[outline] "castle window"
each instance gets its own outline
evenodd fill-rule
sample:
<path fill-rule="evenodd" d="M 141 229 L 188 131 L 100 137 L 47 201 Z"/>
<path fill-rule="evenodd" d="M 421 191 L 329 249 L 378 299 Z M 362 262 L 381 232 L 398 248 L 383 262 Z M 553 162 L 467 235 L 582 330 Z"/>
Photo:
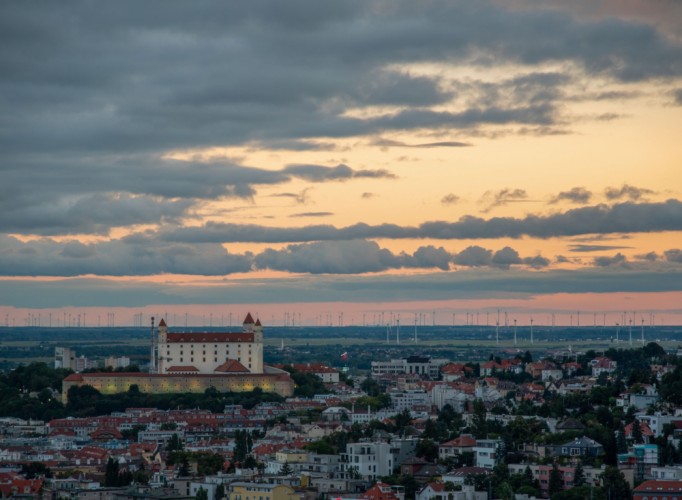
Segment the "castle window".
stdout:
<path fill-rule="evenodd" d="M 183 362 L 183 358 L 181 356 L 180 361 L 181 362 Z"/>

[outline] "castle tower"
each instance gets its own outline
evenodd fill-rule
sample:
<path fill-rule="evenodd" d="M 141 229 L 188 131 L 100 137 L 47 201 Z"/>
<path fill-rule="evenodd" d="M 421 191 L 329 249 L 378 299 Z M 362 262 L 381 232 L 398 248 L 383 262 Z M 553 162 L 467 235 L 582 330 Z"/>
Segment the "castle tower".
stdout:
<path fill-rule="evenodd" d="M 253 333 L 254 331 L 255 323 L 250 313 L 247 313 L 247 315 L 243 323 L 243 331 L 247 333 Z"/>
<path fill-rule="evenodd" d="M 254 342 L 258 343 L 262 343 L 263 341 L 263 328 L 259 318 L 257 319 L 254 326 L 253 330 L 254 336 Z"/>

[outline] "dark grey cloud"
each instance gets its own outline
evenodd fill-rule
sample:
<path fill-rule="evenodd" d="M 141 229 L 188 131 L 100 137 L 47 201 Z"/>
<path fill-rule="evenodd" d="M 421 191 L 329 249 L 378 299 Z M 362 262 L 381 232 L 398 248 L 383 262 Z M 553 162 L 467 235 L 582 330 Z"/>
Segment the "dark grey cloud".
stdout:
<path fill-rule="evenodd" d="M 664 253 L 665 259 L 669 262 L 678 263 L 682 263 L 682 250 L 678 249 L 669 249 L 671 250 L 666 250 Z"/>
<path fill-rule="evenodd" d="M 299 273 L 324 274 L 350 274 L 373 273 L 394 269 L 431 269 L 436 268 L 447 271 L 454 256 L 441 247 L 427 246 L 420 247 L 412 254 L 404 252 L 396 254 L 379 246 L 376 242 L 364 240 L 352 240 L 335 242 L 322 242 L 294 245 L 290 245 L 281 250 L 268 249 L 255 256 L 254 263 L 257 268 L 278 270 Z"/>
<path fill-rule="evenodd" d="M 153 224 L 190 217 L 202 200 L 230 197 L 253 198 L 258 186 L 285 183 L 295 174 L 313 182 L 354 178 L 391 178 L 390 172 L 318 166 L 317 170 L 295 165 L 284 171 L 248 167 L 232 161 L 211 164 L 159 160 L 169 150 L 231 145 L 298 150 L 327 150 L 334 147 L 331 139 L 418 130 L 422 136 L 445 139 L 405 145 L 418 148 L 467 146 L 450 138 L 485 133 L 486 127 L 519 133 L 551 133 L 568 128 L 562 104 L 574 98 L 566 88 L 584 76 L 623 82 L 668 80 L 682 75 L 682 44 L 648 24 L 609 19 L 586 22 L 565 12 L 508 10 L 492 2 L 435 1 L 417 8 L 412 2 L 353 1 L 323 6 L 311 0 L 246 2 L 238 4 L 201 0 L 195 9 L 177 1 L 152 1 L 144 4 L 123 0 L 95 8 L 90 2 L 77 1 L 66 11 L 53 2 L 0 2 L 0 177 L 0 231 L 39 234 L 104 233 L 111 225 L 108 213 L 117 225 Z M 495 81 L 446 81 L 442 75 L 427 76 L 394 69 L 415 63 L 465 65 L 483 69 L 508 64 L 527 65 L 522 74 Z M 393 112 L 349 115 L 348 110 L 386 106 Z M 552 73 L 533 70 L 545 64 L 566 68 Z"/>
<path fill-rule="evenodd" d="M 584 244 L 570 244 L 569 247 L 571 252 L 595 252 L 609 250 L 616 250 L 632 248 L 632 247 L 617 245 L 606 245 Z"/>
<path fill-rule="evenodd" d="M 593 260 L 594 265 L 600 267 L 606 267 L 618 265 L 621 266 L 627 265 L 627 258 L 620 252 L 612 256 L 605 256 L 595 257 Z"/>
<path fill-rule="evenodd" d="M 151 238 L 135 237 L 98 243 L 84 244 L 77 241 L 62 243 L 45 238 L 24 243 L 10 236 L 0 235 L 0 275 L 21 276 L 78 276 L 87 274 L 117 276 L 141 276 L 162 274 L 225 275 L 237 272 L 246 272 L 250 270 L 253 258 L 251 254 L 238 255 L 229 253 L 219 244 L 203 244 L 165 243 L 156 241 Z"/>
<path fill-rule="evenodd" d="M 612 205 L 599 205 L 575 208 L 561 213 L 546 215 L 528 215 L 522 218 L 506 217 L 496 217 L 485 219 L 473 216 L 465 216 L 454 222 L 437 221 L 424 223 L 417 226 L 402 226 L 394 224 L 370 225 L 362 223 L 340 228 L 329 225 L 315 225 L 293 228 L 280 228 L 257 225 L 246 225 L 210 222 L 200 227 L 191 227 L 161 230 L 159 237 L 169 241 L 200 242 L 251 242 L 274 243 L 344 240 L 364 238 L 411 239 L 419 238 L 440 239 L 471 239 L 531 236 L 541 238 L 594 234 L 639 233 L 682 230 L 682 201 L 671 199 L 664 202 L 651 202 L 639 203 L 625 202 Z"/>
<path fill-rule="evenodd" d="M 290 245 L 280 249 L 269 248 L 255 255 L 249 252 L 242 254 L 231 253 L 218 243 L 189 244 L 164 242 L 156 239 L 154 233 L 150 231 L 118 239 L 87 244 L 74 240 L 63 242 L 45 238 L 24 242 L 10 236 L 0 236 L 0 276 L 79 276 L 84 275 L 139 276 L 165 274 L 220 276 L 260 269 L 269 269 L 297 273 L 320 274 L 353 274 L 374 273 L 397 269 L 438 269 L 448 272 L 452 262 L 464 267 L 492 267 L 509 270 L 512 266 L 546 267 L 548 260 L 541 256 L 521 258 L 516 250 L 508 247 L 495 251 L 476 246 L 469 247 L 456 254 L 432 245 L 421 246 L 412 253 L 406 252 L 395 253 L 369 240 L 327 241 Z"/>
<path fill-rule="evenodd" d="M 285 184 L 296 178 L 314 182 L 329 182 L 371 178 L 391 179 L 396 176 L 385 170 L 357 170 L 345 165 L 330 167 L 319 165 L 290 166 L 280 170 L 270 170 L 244 166 L 230 162 L 205 163 L 190 161 L 155 160 L 140 157 L 135 161 L 108 161 L 99 165 L 92 165 L 85 158 L 69 164 L 47 159 L 42 160 L 32 169 L 23 161 L 10 168 L 0 166 L 4 182 L 0 189 L 0 231 L 11 233 L 45 234 L 107 233 L 111 227 L 172 222 L 192 216 L 193 210 L 203 201 L 234 197 L 249 199 L 255 196 L 257 186 Z M 307 190 L 292 196 L 300 203 L 307 201 Z M 16 189 L 15 185 L 28 186 L 32 183 L 26 176 L 37 177 L 35 187 Z"/>
<path fill-rule="evenodd" d="M 540 255 L 538 255 L 531 257 L 526 257 L 522 259 L 522 263 L 530 267 L 535 269 L 539 269 L 544 268 L 550 265 L 550 260 L 547 258 Z"/>
<path fill-rule="evenodd" d="M 354 170 L 343 163 L 334 167 L 328 167 L 317 165 L 290 165 L 284 168 L 282 172 L 286 174 L 312 182 L 337 181 L 343 181 L 356 178 L 387 179 L 396 179 L 395 175 L 385 169 L 373 170 Z"/>
<path fill-rule="evenodd" d="M 550 203 L 554 204 L 563 201 L 568 201 L 574 203 L 579 203 L 584 204 L 590 201 L 592 196 L 592 192 L 587 189 L 583 187 L 575 187 L 567 191 L 563 191 L 551 198 Z"/>
<path fill-rule="evenodd" d="M 441 203 L 445 205 L 451 205 L 456 204 L 460 201 L 460 197 L 452 193 L 448 193 L 441 198 Z"/>
<path fill-rule="evenodd" d="M 2 5 L 4 95 L 7 103 L 25 113 L 13 115 L 13 138 L 0 144 L 15 149 L 31 144 L 41 150 L 156 150 L 173 147 L 242 143 L 246 141 L 346 135 L 364 120 L 345 118 L 341 112 L 348 106 L 386 103 L 417 107 L 442 102 L 451 96 L 437 79 L 397 72 L 390 66 L 417 62 L 461 62 L 482 67 L 495 66 L 504 61 L 532 65 L 571 61 L 588 74 L 629 81 L 680 75 L 680 46 L 648 25 L 609 19 L 596 22 L 579 22 L 567 14 L 547 11 L 508 11 L 490 2 L 433 2 L 418 11 L 406 0 L 387 7 L 380 2 L 345 2 L 344 7 L 323 12 L 309 1 L 288 4 L 286 14 L 275 1 L 234 7 L 206 1 L 194 12 L 177 2 L 150 3 L 142 10 L 136 3 L 120 2 L 96 12 L 85 2 L 74 4 L 68 15 L 46 1 L 38 11 L 16 2 Z M 530 85 L 519 77 L 518 87 L 524 91 Z M 290 20 L 272 20 L 273 11 Z"/>
<path fill-rule="evenodd" d="M 524 202 L 529 201 L 527 192 L 523 189 L 518 188 L 514 189 L 505 188 L 496 192 L 489 191 L 485 193 L 479 202 L 487 206 L 482 211 L 487 212 L 497 207 L 506 205 L 515 202 Z"/>
<path fill-rule="evenodd" d="M 645 254 L 641 254 L 637 255 L 636 256 L 637 259 L 652 262 L 659 260 L 659 256 L 656 252 L 652 251 Z"/>
<path fill-rule="evenodd" d="M 310 188 L 305 188 L 298 193 L 294 193 L 288 192 L 277 193 L 269 195 L 270 197 L 279 198 L 285 198 L 293 200 L 297 204 L 303 205 L 307 204 L 310 200 Z"/>
<path fill-rule="evenodd" d="M 289 217 L 296 218 L 317 217 L 325 217 L 329 216 L 334 215 L 333 212 L 301 212 L 303 213 L 298 213 L 290 215 Z"/>
<path fill-rule="evenodd" d="M 268 249 L 256 256 L 255 263 L 258 268 L 279 270 L 297 273 L 328 274 L 354 274 L 383 271 L 396 266 L 396 256 L 386 249 L 381 249 L 377 243 L 363 240 L 324 242 L 296 245 L 290 245 L 282 250 Z"/>
<path fill-rule="evenodd" d="M 191 210 L 195 203 L 190 200 L 172 200 L 154 196 L 108 193 L 99 193 L 80 197 L 60 196 L 56 194 L 40 197 L 35 193 L 20 192 L 8 196 L 0 200 L 0 230 L 10 233 L 21 233 L 51 235 L 65 234 L 92 233 L 107 234 L 112 227 L 145 224 L 157 224 L 163 222 L 177 222 L 185 218 L 191 217 Z"/>
<path fill-rule="evenodd" d="M 519 254 L 516 250 L 508 246 L 496 251 L 492 258 L 492 264 L 498 267 L 505 269 L 509 269 L 510 266 L 516 264 L 521 264 L 522 260 Z"/>
<path fill-rule="evenodd" d="M 10 306 L 38 308 L 73 306 L 141 307 L 156 304 L 180 305 L 187 304 L 260 304 L 292 302 L 291 290 L 296 290 L 295 302 L 300 303 L 341 302 L 374 302 L 516 297 L 520 298 L 545 294 L 568 293 L 594 293 L 679 291 L 679 284 L 682 280 L 682 269 L 677 267 L 663 272 L 659 270 L 615 268 L 592 268 L 575 271 L 558 270 L 537 272 L 524 270 L 476 269 L 446 273 L 442 272 L 414 275 L 384 275 L 360 276 L 316 275 L 271 279 L 265 282 L 261 279 L 241 279 L 237 288 L 231 281 L 209 287 L 181 284 L 127 282 L 102 279 L 24 280 L 0 280 L 0 303 Z"/>
<path fill-rule="evenodd" d="M 395 147 L 414 148 L 451 148 L 470 147 L 472 144 L 464 142 L 454 141 L 441 141 L 411 144 L 400 141 L 385 139 L 382 138 L 372 141 L 372 144 L 383 148 Z"/>
<path fill-rule="evenodd" d="M 453 257 L 453 262 L 456 264 L 467 267 L 477 267 L 490 266 L 492 259 L 493 252 L 480 246 L 474 245 L 466 248 Z"/>
<path fill-rule="evenodd" d="M 649 194 L 655 194 L 654 190 L 632 186 L 624 183 L 620 188 L 609 187 L 605 189 L 605 195 L 608 200 L 619 200 L 625 198 L 634 201 L 639 200 Z"/>

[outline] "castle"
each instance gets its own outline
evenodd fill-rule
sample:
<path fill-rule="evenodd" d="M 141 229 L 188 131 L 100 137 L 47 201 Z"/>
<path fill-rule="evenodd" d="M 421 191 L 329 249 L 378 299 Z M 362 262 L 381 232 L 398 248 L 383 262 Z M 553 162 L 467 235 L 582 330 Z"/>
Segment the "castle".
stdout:
<path fill-rule="evenodd" d="M 249 312 L 244 320 L 242 332 L 169 332 L 164 319 L 160 320 L 157 331 L 152 328 L 150 372 L 114 372 L 78 373 L 67 376 L 63 381 L 62 398 L 66 402 L 69 388 L 75 385 L 90 385 L 104 394 L 109 394 L 128 391 L 135 384 L 141 392 L 157 394 L 162 393 L 203 392 L 211 386 L 222 392 L 237 392 L 250 391 L 256 388 L 286 396 L 292 395 L 294 384 L 286 371 L 263 365 L 263 332 L 260 320 L 254 321 Z"/>
<path fill-rule="evenodd" d="M 164 319 L 159 322 L 157 348 L 152 347 L 152 364 L 150 371 L 163 374 L 176 373 L 188 374 L 239 373 L 263 373 L 263 335 L 260 320 L 254 321 L 249 312 L 243 324 L 243 331 L 236 333 L 169 333 Z"/>

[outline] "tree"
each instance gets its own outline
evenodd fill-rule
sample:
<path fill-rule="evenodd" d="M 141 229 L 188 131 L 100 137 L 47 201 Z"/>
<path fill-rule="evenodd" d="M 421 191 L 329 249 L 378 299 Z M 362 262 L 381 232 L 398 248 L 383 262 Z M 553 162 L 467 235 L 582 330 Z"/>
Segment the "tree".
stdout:
<path fill-rule="evenodd" d="M 488 429 L 487 424 L 487 411 L 485 405 L 482 400 L 476 399 L 473 404 L 473 408 L 474 412 L 472 426 L 472 433 L 476 439 L 483 439 L 487 438 Z"/>
<path fill-rule="evenodd" d="M 292 473 L 292 469 L 288 462 L 286 462 L 281 466 L 280 473 L 281 475 L 285 475 L 286 476 L 291 474 Z"/>
<path fill-rule="evenodd" d="M 257 462 L 255 458 L 251 455 L 247 455 L 247 456 L 244 461 L 243 466 L 244 468 L 249 469 L 253 469 L 257 467 Z"/>
<path fill-rule="evenodd" d="M 181 462 L 178 472 L 178 476 L 181 477 L 186 477 L 190 476 L 190 468 L 188 459 L 186 455 L 184 455 Z"/>
<path fill-rule="evenodd" d="M 183 450 L 183 445 L 182 441 L 176 433 L 174 433 L 168 441 L 166 445 L 166 449 L 168 452 L 179 451 Z"/>
<path fill-rule="evenodd" d="M 631 436 L 633 443 L 638 444 L 643 443 L 643 436 L 641 428 L 641 422 L 637 419 L 635 419 L 632 424 L 632 431 Z"/>
<path fill-rule="evenodd" d="M 107 462 L 105 472 L 104 487 L 114 487 L 119 486 L 119 465 L 117 461 L 110 457 Z"/>
<path fill-rule="evenodd" d="M 383 392 L 380 386 L 377 381 L 370 377 L 368 377 L 360 384 L 360 389 L 365 392 L 369 396 L 375 397 Z"/>
<path fill-rule="evenodd" d="M 574 478 L 573 483 L 575 487 L 576 487 L 584 485 L 586 481 L 584 471 L 582 464 L 583 463 L 579 461 L 576 466 L 574 472 Z"/>
<path fill-rule="evenodd" d="M 347 468 L 346 473 L 348 478 L 353 480 L 357 480 L 362 478 L 362 476 L 359 471 L 357 466 L 352 466 Z"/>
<path fill-rule="evenodd" d="M 632 493 L 629 485 L 622 473 L 614 466 L 607 466 L 605 470 L 601 475 L 602 486 L 607 498 L 623 500 L 630 500 L 632 497 Z"/>
<path fill-rule="evenodd" d="M 207 490 L 202 487 L 200 487 L 197 491 L 196 495 L 195 496 L 195 500 L 208 500 L 208 494 Z"/>
<path fill-rule="evenodd" d="M 405 409 L 395 416 L 395 424 L 400 435 L 403 435 L 406 427 L 411 424 L 412 418 L 410 412 L 406 407 Z"/>
<path fill-rule="evenodd" d="M 435 462 L 438 457 L 438 444 L 430 439 L 421 439 L 417 444 L 415 454 L 416 456 L 424 459 L 430 462 Z"/>
<path fill-rule="evenodd" d="M 225 497 L 225 487 L 223 483 L 220 483 L 216 488 L 215 495 L 215 499 L 220 500 Z"/>
<path fill-rule="evenodd" d="M 557 463 L 555 462 L 549 476 L 549 494 L 551 499 L 555 494 L 563 490 L 564 483 L 562 474 L 558 467 Z"/>

